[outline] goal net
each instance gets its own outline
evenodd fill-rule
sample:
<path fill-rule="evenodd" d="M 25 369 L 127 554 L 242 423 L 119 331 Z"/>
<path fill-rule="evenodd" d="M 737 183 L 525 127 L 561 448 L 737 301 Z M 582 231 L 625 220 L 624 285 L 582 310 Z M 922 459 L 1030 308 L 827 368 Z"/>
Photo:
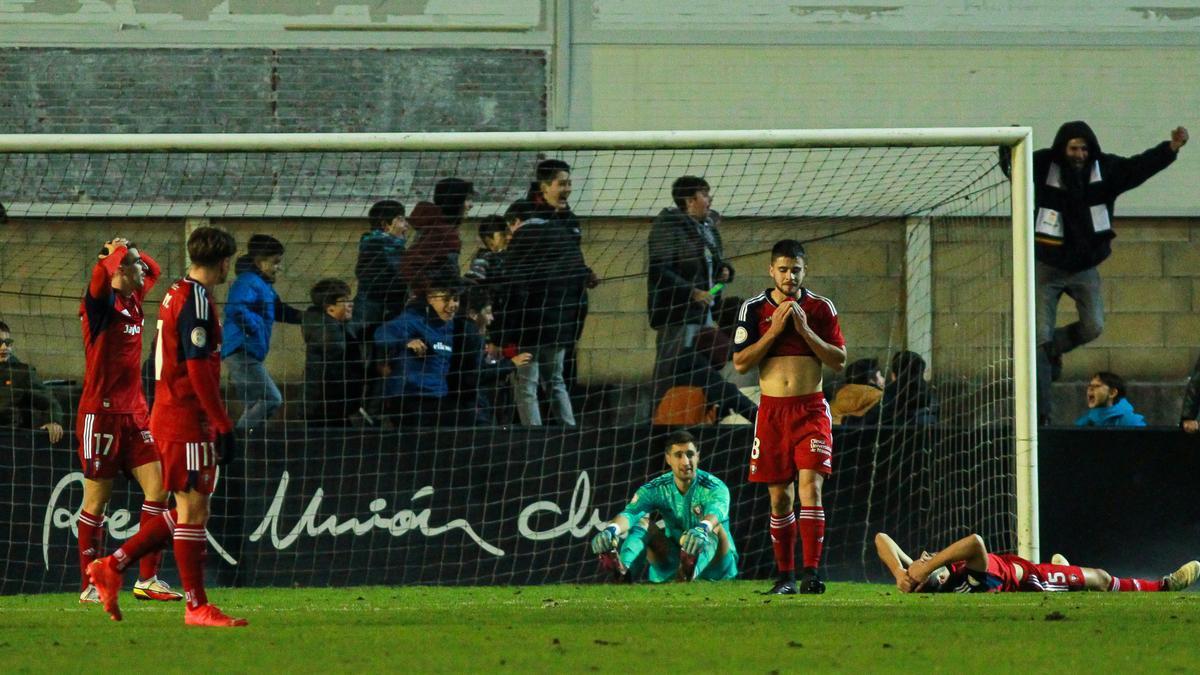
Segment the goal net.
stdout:
<path fill-rule="evenodd" d="M 83 490 L 75 450 L 76 408 L 84 367 L 77 311 L 100 245 L 121 235 L 158 260 L 164 274 L 147 299 L 143 357 L 151 356 L 159 299 L 186 270 L 186 238 L 195 227 L 216 226 L 232 232 L 240 245 L 236 270 L 216 292 L 228 342 L 236 323 L 250 355 L 254 338 L 241 315 L 269 309 L 230 289 L 240 275 L 264 275 L 246 249 L 253 235 L 270 235 L 283 245 L 282 263 L 271 288 L 303 318 L 298 326 L 278 307 L 265 365 L 283 400 L 265 421 L 247 423 L 241 460 L 222 471 L 209 527 L 211 573 L 219 584 L 538 583 L 600 579 L 586 542 L 644 482 L 664 472 L 663 437 L 674 427 L 696 434 L 701 466 L 731 487 L 731 523 L 743 577 L 764 578 L 773 571 L 766 490 L 746 480 L 759 382 L 730 366 L 730 338 L 739 302 L 769 288 L 769 250 L 778 239 L 800 239 L 808 253 L 807 289 L 834 302 L 851 362 L 874 360 L 886 381 L 884 404 L 835 426 L 834 473 L 825 485 L 825 573 L 832 579 L 879 579 L 871 537 L 883 529 L 907 547 L 936 549 L 969 532 L 981 533 L 993 549 L 1036 555 L 1028 290 L 1026 128 L 999 129 L 760 132 L 0 137 L 0 195 L 8 220 L 0 229 L 0 317 L 12 335 L 2 373 L 37 373 L 29 390 L 9 397 L 0 429 L 1 592 L 65 591 L 78 583 L 75 529 Z M 708 309 L 674 358 L 664 358 L 648 307 L 651 257 L 701 291 L 724 288 L 694 302 Z M 502 253 L 486 253 L 479 226 L 527 197 L 545 158 L 569 165 L 571 218 L 556 209 L 546 187 Z M 696 223 L 681 216 L 671 186 L 681 176 L 703 177 L 710 189 L 716 241 L 689 248 Z M 120 477 L 107 516 L 109 550 L 136 531 L 141 492 Z M 409 222 L 404 242 L 370 229 L 368 211 L 381 199 L 401 202 Z M 435 219 L 427 216 L 438 182 L 450 176 L 472 183 L 471 206 L 460 223 L 454 223 L 455 191 L 443 189 Z M 260 397 L 228 378 L 234 359 L 225 359 L 223 391 L 236 420 Z M 364 275 L 385 294 L 379 320 L 363 322 Z M 861 365 L 842 373 L 824 372 L 827 396 L 859 377 Z M 460 289 L 459 318 L 442 324 L 446 285 Z M 997 148 L 1017 147 L 1012 181 L 997 166 Z M 682 226 L 652 240 L 654 222 Z M 53 421 L 67 430 L 57 443 L 43 426 Z M 359 316 L 337 315 L 349 296 Z M 723 281 L 714 254 L 735 272 Z M 519 362 L 533 353 L 538 375 Z M 175 579 L 169 554 L 162 575 Z M 554 384 L 561 362 L 563 397 Z"/>

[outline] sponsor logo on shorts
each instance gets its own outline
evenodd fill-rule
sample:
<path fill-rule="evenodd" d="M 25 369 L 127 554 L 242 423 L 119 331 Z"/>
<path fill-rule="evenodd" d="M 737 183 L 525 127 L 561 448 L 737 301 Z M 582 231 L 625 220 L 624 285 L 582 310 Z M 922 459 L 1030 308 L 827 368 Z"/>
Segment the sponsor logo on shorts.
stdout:
<path fill-rule="evenodd" d="M 826 455 L 832 455 L 831 449 L 827 443 L 822 439 L 816 438 L 810 440 L 810 452 Z"/>
<path fill-rule="evenodd" d="M 151 433 L 147 430 L 141 430 L 141 435 L 143 442 L 147 444 L 151 444 L 155 442 L 153 437 Z"/>

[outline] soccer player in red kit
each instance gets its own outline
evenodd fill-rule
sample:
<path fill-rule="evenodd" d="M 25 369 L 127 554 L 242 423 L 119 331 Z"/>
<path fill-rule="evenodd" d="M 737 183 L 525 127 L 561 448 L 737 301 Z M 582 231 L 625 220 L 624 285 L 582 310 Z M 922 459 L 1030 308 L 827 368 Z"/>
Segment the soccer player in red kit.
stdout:
<path fill-rule="evenodd" d="M 878 533 L 875 538 L 878 557 L 894 576 L 898 588 L 903 592 L 1031 592 L 1102 591 L 1118 592 L 1183 591 L 1200 577 L 1200 561 L 1189 561 L 1172 573 L 1156 579 L 1116 578 L 1103 569 L 1071 565 L 1063 556 L 1055 555 L 1050 563 L 1034 563 L 1017 555 L 989 553 L 981 536 L 974 534 L 968 535 L 935 554 L 924 552 L 914 561 L 886 533 Z"/>
<path fill-rule="evenodd" d="M 245 619 L 232 619 L 207 602 L 203 580 L 209 500 L 217 479 L 217 464 L 232 461 L 236 451 L 233 424 L 227 412 L 219 390 L 221 326 L 218 321 L 218 308 L 210 296 L 215 286 L 225 282 L 237 246 L 231 234 L 217 228 L 200 227 L 187 240 L 191 263 L 186 277 L 174 282 L 161 303 L 156 340 L 156 394 L 150 427 L 159 445 L 165 485 L 174 495 L 178 512 L 169 512 L 143 527 L 111 556 L 93 562 L 89 569 L 106 610 L 114 620 L 122 619 L 117 599 L 125 566 L 173 537 L 175 557 L 186 598 L 185 624 L 205 626 L 246 626 Z"/>
<path fill-rule="evenodd" d="M 822 496 L 823 481 L 832 471 L 831 416 L 822 392 L 822 366 L 840 371 L 846 363 L 845 343 L 833 303 L 802 286 L 807 272 L 807 257 L 803 245 L 797 240 L 781 240 L 771 250 L 769 272 L 775 286 L 745 301 L 740 309 L 733 342 L 735 370 L 743 373 L 758 365 L 762 394 L 750 459 L 750 481 L 767 484 L 771 505 L 770 532 L 779 575 L 769 594 L 824 593 L 825 587 L 818 574 L 823 547 L 825 524 Z M 794 548 L 798 530 L 802 541 L 803 571 L 797 584 Z M 793 511 L 797 478 L 801 508 L 798 515 Z"/>
<path fill-rule="evenodd" d="M 104 538 L 103 513 L 111 497 L 113 478 L 120 472 L 130 475 L 140 484 L 144 495 L 140 518 L 142 524 L 166 512 L 166 495 L 157 450 L 149 428 L 148 408 L 142 388 L 140 373 L 144 316 L 142 302 L 161 274 L 158 264 L 126 239 L 117 237 L 104 244 L 79 310 L 86 358 L 85 374 L 76 427 L 80 459 L 84 476 L 83 504 L 77 522 L 79 559 L 81 572 L 81 602 L 100 602 L 98 593 L 88 578 L 87 568 L 102 552 Z M 184 597 L 156 578 L 161 557 L 161 550 L 143 556 L 133 594 L 139 599 L 169 601 Z"/>

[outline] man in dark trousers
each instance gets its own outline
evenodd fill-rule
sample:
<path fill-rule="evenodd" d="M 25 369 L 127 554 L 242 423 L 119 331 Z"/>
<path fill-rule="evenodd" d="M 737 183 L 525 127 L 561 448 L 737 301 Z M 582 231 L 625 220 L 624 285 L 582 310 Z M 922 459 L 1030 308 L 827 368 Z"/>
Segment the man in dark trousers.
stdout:
<path fill-rule="evenodd" d="M 1050 383 L 1061 373 L 1062 355 L 1097 338 L 1103 330 L 1104 315 L 1098 266 L 1111 254 L 1112 219 L 1115 200 L 1121 194 L 1136 187 L 1172 163 L 1181 147 L 1188 142 L 1188 131 L 1180 126 L 1170 132 L 1170 138 L 1129 159 L 1103 152 L 1093 130 L 1082 120 L 1061 125 L 1050 148 L 1038 150 L 1033 154 L 1033 177 L 1035 193 L 1036 323 L 1039 421 L 1046 423 L 1050 414 Z M 1067 326 L 1056 328 L 1056 311 L 1059 298 L 1065 293 L 1075 301 L 1079 320 Z"/>

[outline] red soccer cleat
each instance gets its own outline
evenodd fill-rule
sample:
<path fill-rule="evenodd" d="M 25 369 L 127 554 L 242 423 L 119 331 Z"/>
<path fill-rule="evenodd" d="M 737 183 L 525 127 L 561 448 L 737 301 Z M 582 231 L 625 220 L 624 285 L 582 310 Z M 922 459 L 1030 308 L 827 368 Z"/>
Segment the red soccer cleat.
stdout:
<path fill-rule="evenodd" d="M 697 562 L 697 556 L 691 555 L 685 552 L 681 551 L 679 565 L 677 569 L 677 581 L 684 582 L 690 582 L 694 580 L 695 574 L 695 569 Z"/>
<path fill-rule="evenodd" d="M 232 618 L 226 615 L 214 605 L 207 604 L 194 609 L 188 608 L 185 612 L 185 625 L 192 626 L 227 627 L 243 627 L 248 625 L 248 620 L 239 618 Z"/>
<path fill-rule="evenodd" d="M 629 575 L 628 570 L 621 561 L 616 551 L 609 551 L 598 556 L 598 558 L 602 572 L 607 576 L 609 581 L 613 583 L 628 583 L 632 581 Z"/>
<path fill-rule="evenodd" d="M 119 595 L 123 581 L 121 573 L 112 566 L 108 564 L 111 556 L 93 561 L 88 567 L 88 572 L 91 582 L 95 586 L 105 610 L 113 621 L 122 621 L 122 615 L 118 602 Z"/>

